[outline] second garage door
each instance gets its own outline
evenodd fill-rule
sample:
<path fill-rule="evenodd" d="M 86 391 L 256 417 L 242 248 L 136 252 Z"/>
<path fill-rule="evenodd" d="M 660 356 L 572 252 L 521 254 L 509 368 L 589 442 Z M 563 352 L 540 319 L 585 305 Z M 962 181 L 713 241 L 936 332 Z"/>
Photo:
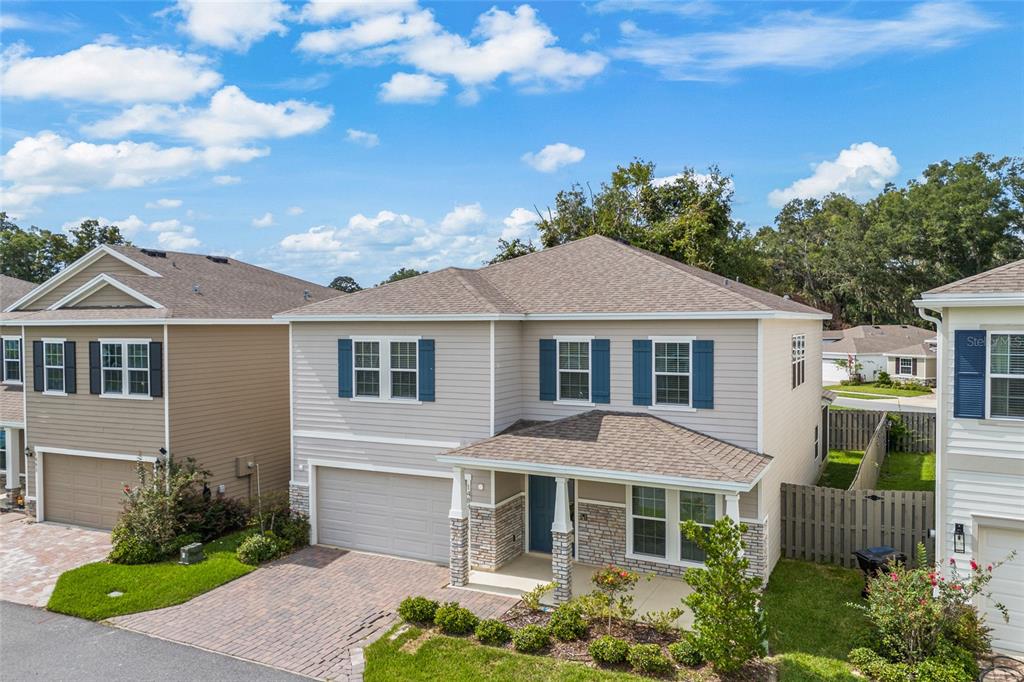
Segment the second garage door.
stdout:
<path fill-rule="evenodd" d="M 985 608 L 987 623 L 992 629 L 992 645 L 995 650 L 1020 655 L 1024 654 L 1024 596 L 1020 587 L 1024 584 L 1024 558 L 1020 550 L 1024 545 L 1024 520 L 1017 528 L 983 525 L 979 527 L 979 560 L 983 565 L 1005 560 L 1012 551 L 1018 552 L 1013 561 L 1009 561 L 995 570 L 989 586 L 993 599 L 1003 604 L 1008 610 L 1009 622 L 1004 621 L 1002 614 L 986 600 Z"/>
<path fill-rule="evenodd" d="M 425 560 L 446 564 L 449 556 L 449 512 L 451 496 L 451 480 L 446 478 L 402 475 L 323 467 L 317 467 L 317 538 L 319 543 L 347 548 Z"/>
<path fill-rule="evenodd" d="M 122 508 L 123 488 L 125 484 L 137 484 L 136 461 L 44 453 L 43 474 L 43 490 L 44 520 L 104 529 L 111 529 L 116 522 Z"/>

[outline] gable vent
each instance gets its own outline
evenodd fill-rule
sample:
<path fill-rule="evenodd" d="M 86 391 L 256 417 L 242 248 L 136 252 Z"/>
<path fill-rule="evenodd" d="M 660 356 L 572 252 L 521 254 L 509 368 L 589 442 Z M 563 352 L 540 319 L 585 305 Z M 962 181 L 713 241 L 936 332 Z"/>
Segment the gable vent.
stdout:
<path fill-rule="evenodd" d="M 158 258 L 166 258 L 168 254 L 164 251 L 155 250 L 151 249 L 140 249 L 140 251 L 148 256 Z"/>
<path fill-rule="evenodd" d="M 211 261 L 217 263 L 225 264 L 229 263 L 229 259 L 227 257 L 219 256 L 207 255 L 206 258 Z"/>

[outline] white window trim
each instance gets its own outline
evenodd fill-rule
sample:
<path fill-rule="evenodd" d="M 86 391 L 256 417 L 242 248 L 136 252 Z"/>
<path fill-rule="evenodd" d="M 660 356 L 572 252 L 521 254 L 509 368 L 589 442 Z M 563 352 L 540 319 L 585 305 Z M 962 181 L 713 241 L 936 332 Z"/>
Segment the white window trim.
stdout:
<path fill-rule="evenodd" d="M 422 401 L 418 400 L 420 371 L 418 352 L 418 344 L 422 336 L 350 336 L 353 345 L 352 352 L 352 396 L 349 400 L 357 402 L 382 402 L 421 405 Z M 392 389 L 391 374 L 391 355 L 390 346 L 391 342 L 411 342 L 416 344 L 416 398 L 406 398 L 394 397 L 390 394 Z M 357 368 L 355 346 L 356 342 L 375 342 L 379 344 L 379 367 L 372 371 L 378 371 L 380 376 L 380 396 L 356 396 L 357 376 L 356 371 L 367 371 L 367 368 Z M 397 370 L 407 372 L 412 370 Z"/>
<path fill-rule="evenodd" d="M 698 338 L 694 336 L 649 336 L 648 338 L 651 342 L 651 401 L 650 410 L 659 411 L 695 412 L 696 408 L 692 407 L 693 393 L 693 344 Z M 689 347 L 690 370 L 686 375 L 690 381 L 689 400 L 687 404 L 657 403 L 657 377 L 659 373 L 656 370 L 656 343 L 686 343 Z M 667 376 L 683 376 L 676 373 L 664 373 L 660 373 Z"/>
<path fill-rule="evenodd" d="M 555 336 L 556 346 L 556 399 L 555 404 L 565 405 L 594 407 L 595 405 L 592 400 L 593 382 L 592 369 L 593 365 L 592 344 L 595 336 Z M 560 378 L 563 371 L 581 374 L 582 370 L 561 370 L 560 365 L 560 344 L 564 342 L 568 343 L 573 342 L 586 343 L 588 347 L 588 367 L 586 371 L 588 378 L 588 397 L 584 400 L 561 398 L 561 383 Z"/>
<path fill-rule="evenodd" d="M 1017 423 L 1024 421 L 1023 417 L 997 416 L 992 415 L 991 410 L 992 378 L 1024 379 L 1024 375 L 1004 374 L 993 374 L 991 369 L 992 365 L 991 359 L 992 347 L 992 336 L 997 335 L 1020 335 L 1024 334 L 1021 330 L 1011 330 L 1007 331 L 997 330 L 987 330 L 986 347 L 985 408 L 985 414 L 987 419 Z"/>
<path fill-rule="evenodd" d="M 101 377 L 100 386 L 101 391 L 100 397 L 108 399 L 129 400 L 154 400 L 150 394 L 152 387 L 147 375 L 147 394 L 132 394 L 128 392 L 129 383 L 128 379 L 127 354 L 127 344 L 145 344 L 147 348 L 146 358 L 147 364 L 146 371 L 148 376 L 150 372 L 150 363 L 149 346 L 153 340 L 149 338 L 102 338 L 98 340 L 101 345 L 100 362 Z M 109 371 L 102 366 L 102 348 L 103 344 L 121 345 L 122 349 L 122 391 L 118 393 L 109 393 L 104 391 L 103 371 Z M 117 368 L 110 368 L 111 371 Z"/>
<path fill-rule="evenodd" d="M 4 335 L 2 338 L 2 345 L 0 345 L 0 353 L 3 364 L 0 368 L 2 372 L 2 383 L 10 385 L 23 385 L 24 381 L 24 350 L 21 337 L 19 336 Z M 18 365 L 19 363 L 19 374 L 23 380 L 11 379 L 6 379 L 6 368 L 8 360 L 6 357 L 6 341 L 17 341 L 19 350 Z"/>
<path fill-rule="evenodd" d="M 791 390 L 798 388 L 805 383 L 806 367 L 806 334 L 794 334 L 791 338 Z M 793 368 L 799 365 L 801 377 L 799 382 L 795 383 L 792 382 L 792 374 Z M 801 341 L 797 345 L 797 339 Z"/>
<path fill-rule="evenodd" d="M 66 392 L 66 367 L 65 346 L 66 338 L 42 338 L 43 348 L 43 380 L 44 390 L 41 392 L 45 395 L 59 396 L 64 397 L 68 395 Z M 61 348 L 61 353 L 62 363 L 60 367 L 62 374 L 62 381 L 64 388 L 60 391 L 48 389 L 47 369 L 52 368 L 57 369 L 57 366 L 46 365 L 46 348 L 47 344 L 59 344 Z"/>
<path fill-rule="evenodd" d="M 896 359 L 896 367 L 897 369 L 896 376 L 907 377 L 912 377 L 916 376 L 914 372 L 914 358 L 906 356 L 898 356 Z M 911 367 L 909 373 L 903 371 L 902 362 L 909 359 Z"/>
<path fill-rule="evenodd" d="M 679 508 L 679 491 L 686 491 L 706 494 L 711 491 L 686 488 L 674 488 L 657 485 L 638 484 L 627 485 L 626 516 L 626 539 L 625 556 L 629 559 L 679 567 L 705 567 L 705 563 L 672 558 L 680 556 L 681 546 Z M 666 557 L 660 557 L 635 553 L 633 549 L 633 518 L 652 518 L 650 517 L 634 517 L 632 505 L 634 487 L 648 487 L 664 489 L 666 493 Z M 716 520 L 725 517 L 724 494 L 712 492 L 715 496 Z"/>

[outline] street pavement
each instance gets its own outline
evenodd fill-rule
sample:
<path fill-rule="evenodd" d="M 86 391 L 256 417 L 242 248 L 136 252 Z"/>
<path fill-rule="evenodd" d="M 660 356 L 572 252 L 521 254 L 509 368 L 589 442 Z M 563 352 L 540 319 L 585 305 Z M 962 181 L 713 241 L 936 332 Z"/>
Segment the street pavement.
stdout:
<path fill-rule="evenodd" d="M 165 682 L 198 679 L 216 681 L 297 681 L 309 679 L 272 668 L 96 623 L 0 600 L 0 678 L 11 680 L 34 680 L 90 682 Z"/>
<path fill-rule="evenodd" d="M 935 413 L 936 407 L 935 394 L 909 398 L 875 399 L 858 399 L 841 396 L 836 398 L 832 404 L 835 406 L 866 410 L 883 410 L 893 412 L 912 412 Z"/>

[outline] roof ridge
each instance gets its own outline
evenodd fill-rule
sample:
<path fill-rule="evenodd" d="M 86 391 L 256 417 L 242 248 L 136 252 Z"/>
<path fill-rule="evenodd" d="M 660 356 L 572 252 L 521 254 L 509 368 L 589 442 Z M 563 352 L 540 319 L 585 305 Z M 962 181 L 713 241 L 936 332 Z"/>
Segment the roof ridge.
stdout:
<path fill-rule="evenodd" d="M 1024 259 L 1019 259 L 964 278 L 947 283 L 924 292 L 922 294 L 935 293 L 941 293 L 951 288 L 976 281 L 991 275 L 1011 268 L 1020 265 L 1024 265 Z"/>
<path fill-rule="evenodd" d="M 470 281 L 472 277 L 471 273 L 476 273 L 472 270 L 459 268 L 451 268 L 455 273 L 458 280 L 467 291 L 479 301 L 489 308 L 491 312 L 500 312 L 498 307 L 495 302 L 485 295 Z"/>

